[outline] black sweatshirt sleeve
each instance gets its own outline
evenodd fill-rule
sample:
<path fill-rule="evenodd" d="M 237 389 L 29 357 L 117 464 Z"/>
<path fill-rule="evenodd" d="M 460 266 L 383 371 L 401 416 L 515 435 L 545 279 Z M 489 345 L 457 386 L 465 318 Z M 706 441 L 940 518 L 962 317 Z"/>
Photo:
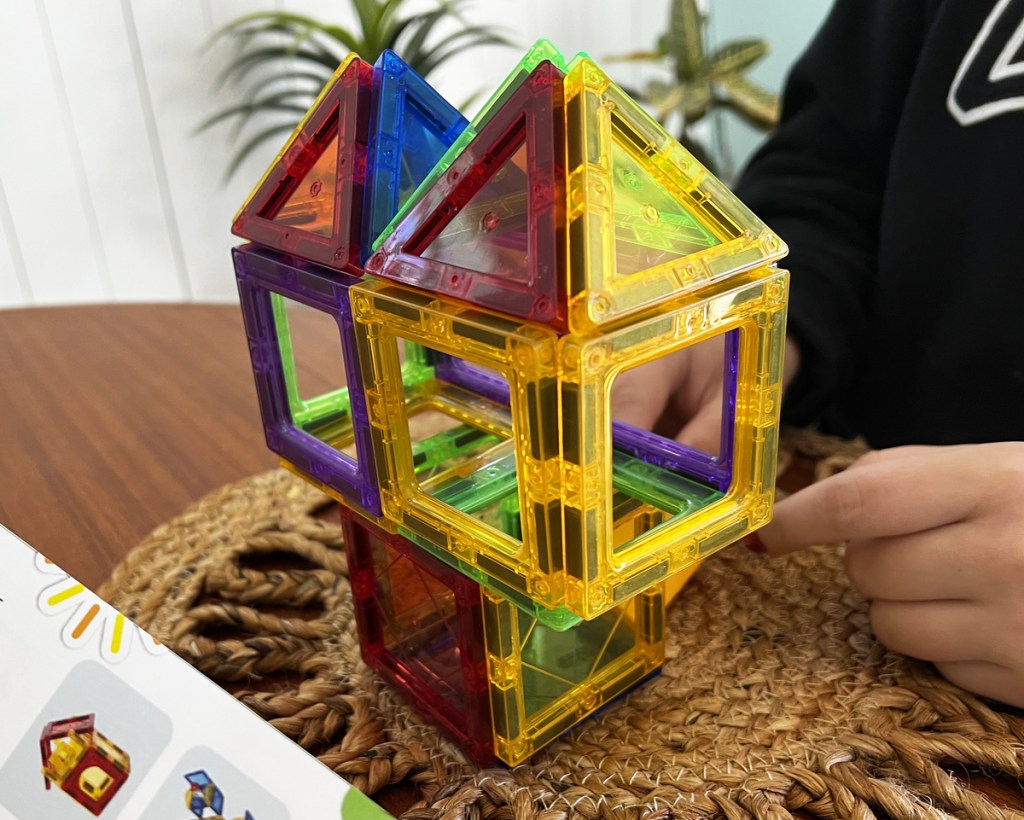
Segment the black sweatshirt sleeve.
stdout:
<path fill-rule="evenodd" d="M 737 187 L 737 195 L 787 242 L 791 253 L 781 264 L 792 272 L 789 333 L 801 350 L 801 371 L 785 397 L 784 416 L 789 423 L 811 424 L 831 399 L 842 375 L 856 367 L 857 344 L 868 317 L 877 266 L 878 234 L 892 143 L 930 15 L 928 0 L 837 0 L 821 30 L 795 65 L 784 90 L 782 120 L 777 130 L 750 162 Z"/>

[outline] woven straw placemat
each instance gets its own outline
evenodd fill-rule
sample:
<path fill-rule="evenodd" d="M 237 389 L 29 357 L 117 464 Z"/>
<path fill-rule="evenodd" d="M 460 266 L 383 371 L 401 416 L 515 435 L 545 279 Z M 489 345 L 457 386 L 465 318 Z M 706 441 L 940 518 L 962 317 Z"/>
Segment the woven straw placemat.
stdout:
<path fill-rule="evenodd" d="M 221 488 L 154 532 L 120 565 L 100 593 L 171 648 L 370 796 L 412 783 L 419 798 L 403 818 L 568 820 L 572 818 L 838 818 L 1024 818 L 1024 813 L 1001 807 L 953 773 L 982 770 L 1015 788 L 1024 780 L 1024 718 L 990 706 L 940 678 L 931 666 L 888 652 L 870 634 L 865 601 L 847 585 L 837 550 L 822 548 L 771 561 L 734 547 L 709 559 L 668 611 L 668 660 L 661 674 L 596 715 L 516 769 L 478 770 L 360 661 L 339 525 L 313 515 L 328 502 L 320 493 L 281 469 Z M 794 453 L 810 456 L 825 473 L 846 466 L 859 451 L 837 441 L 804 434 L 787 438 L 783 461 Z"/>

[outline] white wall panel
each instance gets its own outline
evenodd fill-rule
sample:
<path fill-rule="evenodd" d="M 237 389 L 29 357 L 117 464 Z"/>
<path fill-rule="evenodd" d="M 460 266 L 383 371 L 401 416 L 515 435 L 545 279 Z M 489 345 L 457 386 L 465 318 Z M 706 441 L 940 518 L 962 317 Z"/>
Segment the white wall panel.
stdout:
<path fill-rule="evenodd" d="M 820 25 L 832 4 L 831 0 L 789 0 L 785 3 L 765 3 L 760 0 L 715 0 L 709 26 L 713 43 L 723 43 L 731 40 L 759 37 L 767 41 L 770 49 L 768 55 L 752 68 L 748 75 L 750 79 L 776 92 L 781 91 L 789 70 Z M 733 155 L 733 159 L 737 172 L 766 137 L 766 133 L 748 124 L 732 111 L 726 111 L 720 121 L 724 131 L 723 135 Z"/>
<path fill-rule="evenodd" d="M 216 2 L 213 6 L 202 0 L 176 0 L 175 25 L 168 25 L 167 5 L 157 0 L 133 3 L 134 20 L 144 64 L 155 127 L 159 136 L 159 151 L 184 268 L 191 297 L 200 301 L 223 301 L 235 298 L 236 289 L 228 250 L 234 243 L 230 231 L 231 220 L 256 175 L 264 170 L 256 165 L 246 167 L 229 183 L 223 178 L 229 159 L 228 126 L 198 132 L 199 125 L 214 112 L 237 101 L 233 91 L 219 87 L 218 79 L 230 54 L 228 47 L 209 48 L 209 39 L 219 24 L 212 13 L 245 14 L 243 3 Z"/>
<path fill-rule="evenodd" d="M 75 136 L 63 80 L 43 2 L 20 1 L 0 4 L 0 138 L 0 173 L 18 249 L 31 282 L 31 295 L 25 302 L 41 304 L 68 301 L 102 301 L 112 297 L 93 205 L 83 167 L 92 160 L 82 155 Z M 17 302 L 5 293 L 5 303 Z"/>
<path fill-rule="evenodd" d="M 58 58 L 67 87 L 69 107 L 78 145 L 86 160 L 85 169 L 115 300 L 182 299 L 190 296 L 173 209 L 168 201 L 161 151 L 162 140 L 156 128 L 128 0 L 92 0 L 87 4 L 76 0 L 45 0 Z"/>
<path fill-rule="evenodd" d="M 32 302 L 32 291 L 17 235 L 13 223 L 9 206 L 3 186 L 2 176 L 0 178 L 0 308 L 18 306 Z"/>

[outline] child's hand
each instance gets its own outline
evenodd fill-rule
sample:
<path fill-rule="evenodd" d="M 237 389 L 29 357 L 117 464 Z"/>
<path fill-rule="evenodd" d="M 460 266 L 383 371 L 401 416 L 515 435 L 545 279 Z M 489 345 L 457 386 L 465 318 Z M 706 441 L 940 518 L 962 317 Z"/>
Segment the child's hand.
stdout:
<path fill-rule="evenodd" d="M 724 336 L 718 336 L 622 373 L 613 382 L 611 401 L 613 418 L 646 430 L 654 430 L 693 448 L 715 455 L 720 451 L 725 344 Z M 799 350 L 792 340 L 786 339 L 783 385 L 788 385 L 796 374 L 800 359 Z"/>
<path fill-rule="evenodd" d="M 691 447 L 713 454 L 719 451 L 723 395 L 724 335 L 682 350 L 622 373 L 613 383 L 611 405 L 613 418 L 646 430 L 665 427 L 659 431 Z"/>
<path fill-rule="evenodd" d="M 846 566 L 851 583 L 870 600 L 871 625 L 878 639 L 890 649 L 933 662 L 945 677 L 968 690 L 1017 706 L 1024 706 L 1024 443 L 1009 442 L 945 447 L 903 447 L 871 453 L 844 472 L 809 487 L 778 504 L 774 520 L 759 532 L 768 553 L 779 555 L 811 545 L 847 541 Z"/>

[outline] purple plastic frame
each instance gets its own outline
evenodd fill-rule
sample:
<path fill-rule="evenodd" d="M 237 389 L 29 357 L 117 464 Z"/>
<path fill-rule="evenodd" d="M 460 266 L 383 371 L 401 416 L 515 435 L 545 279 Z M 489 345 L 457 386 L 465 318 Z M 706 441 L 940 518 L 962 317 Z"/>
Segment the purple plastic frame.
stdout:
<path fill-rule="evenodd" d="M 723 407 L 719 456 L 714 456 L 691 448 L 672 440 L 619 421 L 613 421 L 612 428 L 613 446 L 657 467 L 681 473 L 707 483 L 725 493 L 732 483 L 733 452 L 739 349 L 739 329 L 726 333 L 725 344 Z M 481 370 L 461 359 L 445 354 L 437 354 L 435 373 L 437 378 L 472 390 L 494 401 L 509 404 L 509 389 L 507 383 L 498 376 Z"/>
<path fill-rule="evenodd" d="M 233 248 L 236 276 L 266 440 L 269 448 L 300 470 L 376 517 L 382 513 L 373 456 L 368 417 L 356 346 L 348 289 L 360 279 L 254 245 Z M 272 292 L 330 315 L 338 324 L 350 406 L 356 455 L 354 459 L 301 429 L 294 423 L 289 406 L 284 370 L 271 300 Z"/>

